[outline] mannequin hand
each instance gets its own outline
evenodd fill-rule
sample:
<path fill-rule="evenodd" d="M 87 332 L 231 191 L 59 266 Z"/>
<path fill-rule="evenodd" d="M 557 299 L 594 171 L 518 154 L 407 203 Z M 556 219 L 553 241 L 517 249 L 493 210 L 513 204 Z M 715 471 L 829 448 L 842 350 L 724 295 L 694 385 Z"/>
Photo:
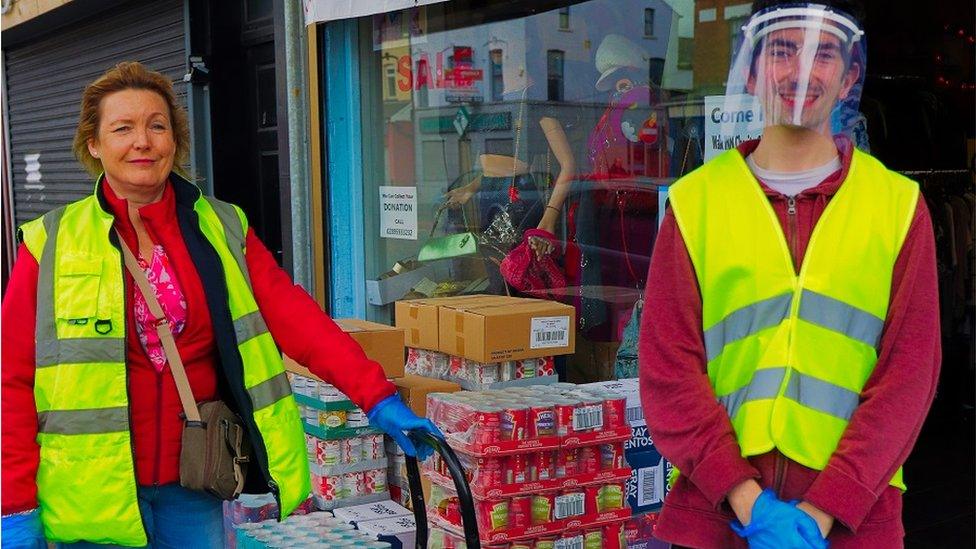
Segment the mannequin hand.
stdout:
<path fill-rule="evenodd" d="M 446 198 L 445 205 L 451 208 L 457 208 L 462 206 L 468 202 L 474 194 L 475 190 L 471 184 L 448 191 L 445 195 Z"/>
<path fill-rule="evenodd" d="M 796 502 L 784 502 L 778 499 L 772 490 L 765 489 L 756 500 L 752 510 L 751 522 L 745 527 L 737 520 L 732 522 L 731 527 L 739 536 L 748 539 L 750 549 L 827 549 L 828 543 L 822 536 L 816 522 L 811 516 L 796 507 Z"/>
<path fill-rule="evenodd" d="M 551 242 L 544 238 L 529 236 L 528 241 L 529 247 L 533 250 L 536 256 L 537 260 L 541 260 L 545 256 L 553 252 L 555 248 Z"/>
<path fill-rule="evenodd" d="M 3 544 L 4 549 L 10 548 L 15 549 L 46 549 L 47 545 L 45 540 L 38 510 L 34 509 L 28 513 L 3 516 L 1 525 Z"/>
<path fill-rule="evenodd" d="M 422 461 L 434 453 L 434 449 L 427 444 L 420 444 L 416 447 L 404 431 L 420 430 L 443 438 L 443 434 L 430 420 L 416 416 L 400 399 L 398 395 L 394 394 L 380 401 L 367 414 L 370 424 L 379 428 L 392 437 L 399 445 L 407 455 L 413 456 Z"/>

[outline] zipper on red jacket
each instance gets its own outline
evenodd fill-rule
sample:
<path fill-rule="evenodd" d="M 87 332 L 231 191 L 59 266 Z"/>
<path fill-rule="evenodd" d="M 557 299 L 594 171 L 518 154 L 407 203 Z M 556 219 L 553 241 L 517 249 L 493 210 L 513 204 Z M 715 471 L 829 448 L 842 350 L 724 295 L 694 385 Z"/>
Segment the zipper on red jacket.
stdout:
<path fill-rule="evenodd" d="M 796 242 L 797 236 L 797 214 L 795 197 L 788 195 L 787 200 L 788 242 L 791 259 L 794 268 L 794 272 L 798 270 L 798 264 L 796 256 L 796 250 L 797 246 Z"/>

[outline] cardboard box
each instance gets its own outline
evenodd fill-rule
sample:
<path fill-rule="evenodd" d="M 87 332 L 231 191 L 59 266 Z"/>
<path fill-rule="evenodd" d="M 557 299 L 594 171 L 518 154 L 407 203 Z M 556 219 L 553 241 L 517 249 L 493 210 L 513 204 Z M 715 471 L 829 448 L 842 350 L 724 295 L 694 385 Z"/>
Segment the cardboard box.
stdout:
<path fill-rule="evenodd" d="M 377 502 L 335 509 L 333 513 L 335 517 L 345 522 L 355 524 L 382 519 L 386 519 L 404 516 L 412 516 L 412 512 L 404 507 L 390 500 L 385 500 Z"/>
<path fill-rule="evenodd" d="M 567 357 L 566 370 L 567 375 L 566 380 L 571 383 L 583 384 L 606 381 L 614 378 L 614 367 L 620 342 L 596 342 L 580 337 L 576 339 L 576 346 L 574 354 Z"/>
<path fill-rule="evenodd" d="M 575 324 L 576 312 L 574 307 L 553 301 L 516 298 L 501 298 L 497 301 L 478 301 L 442 304 L 439 308 L 439 350 L 450 355 L 459 356 L 482 362 L 497 362 L 573 353 L 575 348 Z"/>
<path fill-rule="evenodd" d="M 372 322 L 356 319 L 338 319 L 334 321 L 360 345 L 368 358 L 379 363 L 383 369 L 387 378 L 395 378 L 404 375 L 405 354 L 403 344 L 404 337 L 402 329 Z M 285 365 L 286 369 L 304 376 L 319 379 L 306 368 L 285 355 Z"/>
<path fill-rule="evenodd" d="M 357 525 L 359 530 L 380 541 L 391 543 L 391 549 L 409 549 L 416 546 L 416 524 L 414 516 L 412 515 L 385 519 L 362 522 Z"/>
<path fill-rule="evenodd" d="M 404 330 L 404 344 L 408 347 L 431 350 L 439 350 L 439 308 L 444 305 L 468 303 L 488 303 L 506 299 L 501 296 L 474 294 L 476 295 L 397 301 L 395 305 L 395 325 Z"/>
<path fill-rule="evenodd" d="M 422 417 L 426 417 L 427 395 L 434 392 L 446 392 L 450 393 L 460 391 L 460 387 L 457 383 L 409 374 L 391 381 L 397 386 L 401 398 L 414 413 Z"/>

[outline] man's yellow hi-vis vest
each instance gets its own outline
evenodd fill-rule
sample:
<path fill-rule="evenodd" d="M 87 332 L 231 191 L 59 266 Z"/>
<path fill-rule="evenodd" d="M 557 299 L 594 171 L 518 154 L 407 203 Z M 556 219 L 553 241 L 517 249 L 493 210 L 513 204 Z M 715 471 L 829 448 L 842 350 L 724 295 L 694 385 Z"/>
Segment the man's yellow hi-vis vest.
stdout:
<path fill-rule="evenodd" d="M 798 274 L 794 268 L 788 244 L 772 207 L 738 151 L 732 149 L 672 185 L 668 199 L 696 272 L 703 303 L 703 326 L 708 375 L 717 396 L 731 418 L 743 456 L 759 455 L 775 448 L 794 461 L 820 471 L 827 465 L 860 401 L 860 393 L 876 365 L 879 343 L 888 310 L 893 268 L 913 219 L 919 194 L 917 183 L 888 170 L 871 156 L 855 150 L 846 180 L 827 206 L 813 232 Z M 905 490 L 900 468 L 890 483 Z"/>
<path fill-rule="evenodd" d="M 36 364 L 34 394 L 38 415 L 40 455 L 37 483 L 41 519 L 47 540 L 66 542 L 84 541 L 132 546 L 148 544 L 138 504 L 129 420 L 126 357 L 126 323 L 124 270 L 119 249 L 113 243 L 113 216 L 103 209 L 96 194 L 53 211 L 21 226 L 23 241 L 39 265 L 36 324 Z M 268 331 L 252 293 L 243 249 L 248 222 L 240 208 L 200 195 L 199 190 L 173 174 L 170 181 L 191 199 L 200 234 L 210 245 L 222 269 L 234 334 L 219 337 L 232 337 L 244 368 L 231 383 L 229 393 L 240 395 L 238 405 L 251 429 L 255 455 L 267 456 L 250 465 L 259 468 L 271 479 L 269 489 L 278 495 L 282 518 L 291 513 L 310 494 L 310 477 L 301 418 L 284 371 L 281 355 Z"/>

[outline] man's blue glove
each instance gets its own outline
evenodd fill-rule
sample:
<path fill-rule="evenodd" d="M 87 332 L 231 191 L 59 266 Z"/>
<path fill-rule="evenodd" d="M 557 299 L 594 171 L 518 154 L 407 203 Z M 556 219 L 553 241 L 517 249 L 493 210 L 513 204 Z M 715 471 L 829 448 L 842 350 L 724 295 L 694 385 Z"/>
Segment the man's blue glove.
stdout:
<path fill-rule="evenodd" d="M 797 501 L 785 502 L 778 499 L 772 490 L 765 488 L 753 505 L 751 522 L 745 527 L 738 520 L 732 521 L 731 527 L 739 536 L 748 540 L 750 549 L 827 549 L 829 544 L 822 536 L 815 520 L 809 515 L 797 507 Z"/>
<path fill-rule="evenodd" d="M 10 515 L 2 517 L 0 527 L 2 538 L 2 549 L 46 549 L 47 545 L 40 520 L 39 511 L 35 509 L 28 513 Z"/>
<path fill-rule="evenodd" d="M 443 434 L 430 420 L 416 416 L 395 394 L 380 401 L 367 414 L 370 424 L 379 428 L 392 437 L 399 445 L 407 455 L 413 456 L 422 461 L 433 454 L 434 450 L 429 444 L 421 443 L 417 449 L 412 441 L 403 431 L 421 430 L 433 435 L 443 438 Z"/>

